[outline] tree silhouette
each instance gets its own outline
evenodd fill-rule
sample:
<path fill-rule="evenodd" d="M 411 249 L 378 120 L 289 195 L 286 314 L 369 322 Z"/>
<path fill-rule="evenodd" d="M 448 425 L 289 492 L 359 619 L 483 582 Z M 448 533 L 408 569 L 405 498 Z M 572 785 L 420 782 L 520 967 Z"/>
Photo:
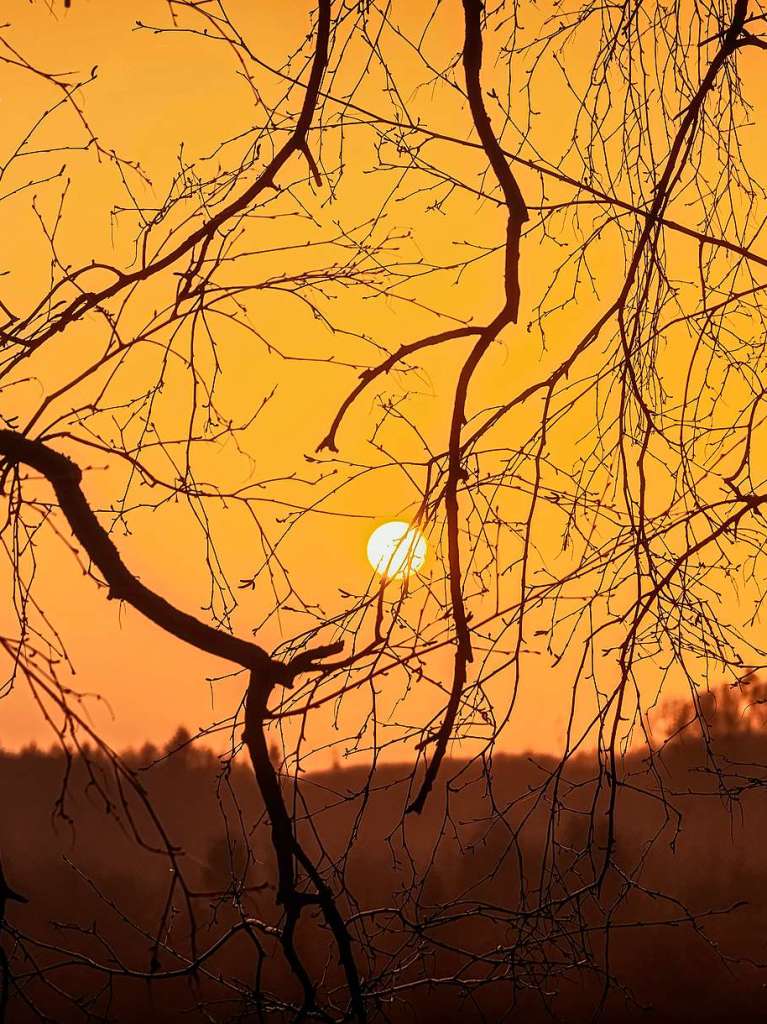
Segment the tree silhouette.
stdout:
<path fill-rule="evenodd" d="M 709 683 L 744 688 L 758 681 L 766 502 L 763 234 L 766 192 L 756 176 L 750 91 L 759 80 L 767 14 L 752 0 L 531 8 L 469 0 L 425 6 L 320 0 L 298 11 L 232 12 L 221 0 L 146 0 L 134 17 L 140 46 L 186 46 L 198 69 L 223 67 L 246 99 L 239 130 L 199 157 L 181 146 L 176 173 L 156 183 L 119 142 L 120 120 L 97 130 L 90 106 L 102 74 L 49 71 L 22 30 L 3 29 L 1 58 L 12 87 L 43 90 L 2 157 L 0 209 L 38 232 L 0 283 L 3 539 L 14 624 L 1 640 L 10 668 L 4 693 L 23 683 L 65 754 L 58 815 L 66 820 L 72 774 L 85 765 L 86 783 L 137 844 L 171 869 L 143 970 L 115 954 L 68 952 L 78 966 L 111 978 L 195 984 L 229 942 L 247 935 L 257 980 L 233 984 L 239 1013 L 299 1019 L 382 1019 L 420 983 L 471 997 L 497 982 L 543 993 L 564 977 L 597 977 L 596 1010 L 621 986 L 611 962 L 611 931 L 624 908 L 667 900 L 679 920 L 701 931 L 701 916 L 642 882 L 647 852 L 629 857 L 622 808 L 640 790 L 665 816 L 645 844 L 675 843 L 680 825 L 662 763 L 671 738 L 653 734 L 652 710 L 662 689 L 687 690 L 711 775 L 727 800 L 739 800 L 750 766 L 722 768 L 710 727 Z M 232 740 L 221 766 L 221 813 L 242 831 L 228 842 L 233 878 L 219 893 L 239 914 L 205 949 L 200 946 L 202 889 L 141 781 L 143 769 L 109 746 L 67 677 L 69 653 L 54 622 L 65 584 L 45 569 L 56 538 L 107 598 L 238 674 L 241 698 L 228 718 L 174 738 L 158 759 L 226 730 Z M 392 494 L 431 542 L 429 570 L 402 580 L 373 576 L 360 594 L 324 578 L 322 517 L 353 522 L 360 487 Z M 400 758 L 406 786 L 389 844 L 403 882 L 387 906 L 360 900 L 351 882 L 356 845 L 379 787 L 383 763 Z M 253 822 L 226 802 L 232 764 L 246 747 L 274 853 L 275 920 L 253 913 L 245 879 Z M 209 592 L 200 616 L 185 610 L 171 566 L 133 566 L 121 546 L 137 551 L 150 513 L 174 524 L 162 543 L 180 559 L 191 523 Z M 495 751 L 554 707 L 561 721 L 558 756 L 516 794 L 495 791 Z M 313 754 L 340 749 L 365 765 L 321 810 L 302 775 Z M 437 854 L 454 837 L 484 851 L 481 874 L 452 897 Z M 84 210 L 99 188 L 107 195 L 112 232 L 89 258 L 79 259 L 78 230 L 90 242 Z M 263 358 L 278 360 L 287 388 L 249 392 Z M 63 953 L 16 934 L 20 957 Z M 471 821 L 454 814 L 467 789 L 477 798 Z M 273 447 L 280 470 L 263 478 L 255 470 Z M 291 979 L 267 978 L 278 947 Z M 486 888 L 495 871 L 515 884 L 495 896 Z M 15 977 L 3 953 L 1 1009 Z M 571 764 L 584 756 L 592 773 L 573 782 Z M 282 455 L 311 429 L 311 451 Z M 12 893 L 0 876 L 0 927 Z M 309 366 L 312 377 L 291 391 L 291 375 Z M 247 482 L 232 482 L 233 465 L 249 467 Z M 644 777 L 637 780 L 636 746 L 644 747 Z M 732 697 L 729 732 L 743 707 Z M 679 713 L 672 735 L 691 724 Z"/>

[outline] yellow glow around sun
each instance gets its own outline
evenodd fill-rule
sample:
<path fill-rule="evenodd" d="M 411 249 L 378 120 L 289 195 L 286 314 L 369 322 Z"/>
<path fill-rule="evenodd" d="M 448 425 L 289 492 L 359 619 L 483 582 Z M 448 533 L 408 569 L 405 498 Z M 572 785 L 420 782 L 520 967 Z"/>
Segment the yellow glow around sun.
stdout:
<path fill-rule="evenodd" d="M 427 549 L 426 539 L 420 531 L 405 521 L 392 521 L 379 526 L 370 536 L 367 547 L 367 557 L 374 570 L 381 575 L 391 579 L 401 579 L 421 569 L 426 559 Z"/>

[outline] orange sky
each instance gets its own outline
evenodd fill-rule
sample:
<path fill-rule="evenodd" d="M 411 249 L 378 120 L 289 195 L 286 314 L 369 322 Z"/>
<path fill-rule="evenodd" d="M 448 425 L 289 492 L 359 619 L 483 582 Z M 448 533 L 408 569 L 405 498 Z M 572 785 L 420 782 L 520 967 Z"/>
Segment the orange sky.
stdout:
<path fill-rule="evenodd" d="M 238 245 L 248 255 L 222 273 L 225 280 L 264 281 L 346 258 L 349 250 L 333 244 L 305 248 L 375 218 L 396 182 L 400 191 L 371 236 L 395 248 L 410 277 L 393 296 L 333 284 L 312 296 L 337 329 L 333 333 L 296 295 L 263 287 L 244 298 L 249 321 L 273 350 L 240 325 L 222 323 L 216 338 L 221 367 L 216 400 L 224 415 L 241 422 L 271 395 L 237 451 L 232 441 L 195 453 L 196 475 L 229 490 L 266 480 L 252 512 L 234 504 L 210 510 L 216 549 L 238 601 L 231 622 L 245 636 L 273 602 L 263 575 L 253 591 L 236 587 L 262 564 L 261 529 L 270 537 L 303 600 L 335 616 L 371 584 L 364 544 L 377 522 L 415 514 L 423 482 L 424 441 L 434 451 L 445 450 L 452 387 L 469 343 L 460 341 L 418 357 L 418 375 L 393 375 L 356 404 L 340 432 L 340 460 L 307 461 L 357 377 L 353 367 L 376 363 L 377 351 L 453 325 L 450 316 L 482 323 L 496 311 L 502 298 L 499 251 L 467 268 L 420 276 L 419 266 L 454 263 L 479 246 L 498 247 L 503 240 L 504 217 L 495 204 L 458 190 L 437 210 L 426 209 L 437 194 L 411 194 L 397 170 L 382 169 L 370 129 L 350 123 L 343 136 L 344 175 L 332 175 L 341 155 L 334 106 L 327 104 L 325 141 L 316 150 L 334 187 L 304 184 L 249 222 Z M 180 31 L 165 35 L 135 30 L 135 21 L 170 26 L 167 4 L 74 1 L 71 11 L 16 0 L 4 11 L 5 37 L 35 65 L 53 71 L 98 69 L 96 80 L 82 92 L 83 109 L 104 146 L 140 163 L 153 185 L 131 179 L 143 205 L 161 204 L 182 157 L 189 166 L 262 121 L 264 115 L 227 48 Z M 47 533 L 39 538 L 37 593 L 67 645 L 76 673 L 73 685 L 105 698 L 86 704 L 101 732 L 117 746 L 165 740 L 180 722 L 194 729 L 231 714 L 242 691 L 242 681 L 204 682 L 230 669 L 163 635 L 131 609 L 108 603 L 58 539 Z M 524 330 L 569 237 L 522 241 L 523 322 L 493 346 L 472 384 L 470 410 L 488 408 L 551 370 L 613 294 L 623 259 L 615 230 L 608 229 L 592 250 L 597 293 L 584 285 L 578 303 L 552 316 L 546 335 Z M 65 263 L 131 263 L 135 215 L 109 216 L 113 207 L 127 202 L 114 167 L 91 151 L 36 153 L 14 163 L 2 181 L 2 194 L 65 165 L 69 187 L 57 243 Z M 131 512 L 129 536 L 118 526 L 114 537 L 128 565 L 177 605 L 199 614 L 210 597 L 205 540 L 191 509 L 173 502 Z M 578 653 L 574 647 L 556 664 L 534 632 L 545 621 L 533 618 L 528 630 L 520 701 L 503 744 L 512 747 L 556 749 L 565 723 L 567 690 Z M 29 190 L 0 203 L 2 235 L 14 240 L 3 256 L 0 298 L 15 311 L 27 309 L 45 289 L 51 267 Z M 17 373 L 18 382 L 6 395 L 5 414 L 28 420 L 46 393 L 76 375 L 105 345 L 104 329 L 94 318 L 55 338 Z M 410 108 L 435 130 L 472 140 L 472 124 L 461 94 L 443 82 L 425 86 L 428 74 L 401 38 L 389 30 L 379 40 Z M 310 4 L 256 5 L 242 1 L 227 8 L 261 60 L 276 65 L 305 40 Z M 7 65 L 0 70 L 3 161 L 41 111 L 60 98 L 51 83 Z M 535 147 L 556 166 L 576 107 L 554 63 L 547 62 L 536 80 Z M 151 412 L 159 434 L 169 440 L 185 435 L 192 392 L 188 369 L 177 359 Z M 11 748 L 50 736 L 21 682 L 2 704 L 0 743 Z M 127 483 L 126 469 L 71 446 L 65 449 L 86 466 L 85 491 L 97 507 L 113 507 Z M 611 410 L 589 399 L 576 408 L 549 442 L 561 468 L 575 466 L 578 436 Z M 461 44 L 460 3 L 440 5 L 424 49 L 434 67 L 444 67 Z M 110 393 L 116 405 L 151 386 L 163 352 L 148 345 L 129 360 Z M 453 144 L 432 142 L 423 155 L 473 188 L 481 187 L 482 155 Z M 317 742 L 346 747 L 343 737 L 366 712 L 368 693 L 352 698 L 335 731 L 332 709 L 312 717 Z M 542 510 L 535 540 L 542 566 L 566 566 L 570 555 L 560 553 L 561 512 Z M 122 322 L 129 335 L 172 293 L 176 278 L 167 274 L 134 299 Z M 73 111 L 62 108 L 36 138 L 37 150 L 84 139 Z M 509 417 L 487 442 L 512 449 L 541 411 L 540 402 Z M 309 625 L 309 618 L 286 609 L 256 636 L 268 649 Z M 444 699 L 432 686 L 411 693 L 398 713 L 408 724 L 425 721 Z M 338 96 L 355 83 L 367 48 L 353 35 L 332 83 Z M 391 104 L 379 66 L 354 95 L 357 103 L 390 117 Z M 407 383 L 412 392 L 401 407 L 419 431 L 392 417 L 370 445 L 380 410 L 375 395 L 401 396 Z M 689 355 L 690 340 L 674 333 L 663 361 L 670 392 Z M 425 24 L 430 4 L 395 4 L 394 22 L 411 38 Z M 496 595 L 501 606 L 514 600 L 516 552 L 512 535 L 498 557 L 507 571 Z M 498 36 L 488 40 L 485 86 L 504 91 L 505 77 L 497 52 Z M 37 207 L 50 224 L 61 195 L 61 179 L 35 189 Z M 679 277 L 693 277 L 695 244 L 673 241 L 669 247 Z M 92 398 L 104 376 L 65 396 L 43 422 Z M 265 69 L 254 67 L 254 85 L 263 99 L 273 103 L 285 85 Z M 575 77 L 586 74 L 594 40 L 587 31 L 568 56 Z M 668 502 L 672 487 L 659 450 L 650 502 Z M 384 721 L 402 694 L 401 680 L 383 677 L 380 698 Z M 238 141 L 199 167 L 232 166 L 247 144 Z M 539 176 L 520 169 L 520 183 L 531 206 L 542 200 Z M 526 495 L 512 492 L 498 497 L 508 518 L 524 515 Z M 425 578 L 443 590 L 435 532 Z M 321 499 L 320 506 L 285 533 L 287 511 Z M 763 135 L 753 128 L 744 135 L 756 161 L 766 156 Z M 98 419 L 96 427 L 107 438 L 126 414 L 121 410 Z M 131 502 L 156 504 L 159 494 L 132 483 Z M 433 674 L 447 676 L 451 656 L 443 649 L 429 664 Z M 306 166 L 294 156 L 280 184 L 305 176 Z M 173 472 L 161 449 L 146 458 L 165 477 Z M 755 56 L 744 57 L 747 84 L 761 74 Z M 493 594 L 474 600 L 476 619 L 493 608 Z M 203 345 L 197 356 L 205 376 L 213 373 L 210 353 Z M 548 201 L 572 194 L 549 182 Z M 603 356 L 597 352 L 582 364 L 586 376 Z M 13 629 L 5 583 L 3 620 Z M 506 676 L 493 682 L 502 704 Z M 683 199 L 674 213 L 691 222 Z M 383 466 L 393 452 L 405 465 Z M 188 337 L 172 343 L 186 355 Z M 519 141 L 509 128 L 506 145 Z"/>

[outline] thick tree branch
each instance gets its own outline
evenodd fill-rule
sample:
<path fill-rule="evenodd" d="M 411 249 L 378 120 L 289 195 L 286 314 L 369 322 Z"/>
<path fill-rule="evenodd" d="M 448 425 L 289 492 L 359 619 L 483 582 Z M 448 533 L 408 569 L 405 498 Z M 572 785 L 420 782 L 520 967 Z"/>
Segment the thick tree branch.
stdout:
<path fill-rule="evenodd" d="M 256 778 L 271 823 L 273 845 L 276 853 L 279 879 L 277 902 L 285 906 L 287 918 L 281 941 L 288 961 L 303 988 L 305 1011 L 314 1006 L 314 988 L 294 946 L 293 933 L 306 903 L 318 903 L 337 943 L 350 992 L 355 1017 L 362 1022 L 365 1018 L 361 987 L 351 948 L 351 939 L 330 889 L 297 841 L 268 752 L 264 726 L 269 696 L 277 682 L 289 687 L 297 674 L 313 670 L 317 659 L 340 651 L 341 643 L 327 644 L 299 654 L 286 664 L 275 661 L 259 646 L 219 630 L 181 611 L 139 581 L 124 564 L 115 545 L 94 514 L 80 487 L 82 472 L 72 460 L 39 441 L 31 440 L 11 430 L 0 431 L 0 453 L 10 466 L 26 465 L 42 474 L 52 485 L 61 509 L 73 533 L 106 581 L 110 597 L 124 600 L 166 632 L 199 649 L 247 667 L 251 672 L 246 705 L 245 742 L 250 753 Z M 297 890 L 294 860 L 298 858 L 317 892 L 313 898 Z M 0 912 L 4 909 L 5 898 L 18 898 L 6 887 L 0 870 Z"/>
<path fill-rule="evenodd" d="M 467 677 L 467 665 L 473 658 L 469 626 L 462 590 L 463 582 L 461 565 L 458 490 L 463 475 L 461 435 L 466 419 L 466 405 L 469 387 L 475 371 L 487 350 L 502 330 L 518 318 L 520 294 L 519 273 L 520 241 L 523 224 L 528 220 L 528 212 L 521 192 L 492 128 L 483 100 L 480 76 L 482 61 L 482 0 L 463 0 L 465 27 L 463 61 L 468 99 L 474 125 L 486 155 L 501 188 L 508 214 L 506 235 L 504 276 L 505 302 L 500 312 L 480 336 L 461 371 L 454 400 L 448 450 L 448 465 L 444 496 L 448 544 L 448 560 L 451 609 L 456 635 L 456 645 L 453 678 L 444 718 L 437 733 L 435 750 L 417 795 L 408 808 L 408 812 L 420 813 L 437 777 L 456 719 Z"/>
<path fill-rule="evenodd" d="M 168 633 L 201 650 L 249 669 L 265 670 L 273 663 L 269 654 L 258 645 L 215 628 L 182 611 L 145 585 L 127 568 L 111 538 L 99 522 L 81 489 L 82 471 L 72 460 L 39 441 L 29 439 L 14 431 L 2 430 L 0 434 L 0 455 L 12 466 L 26 465 L 42 474 L 52 485 L 62 511 L 73 533 L 108 585 L 110 598 L 123 600 Z"/>
<path fill-rule="evenodd" d="M 313 670 L 321 658 L 338 653 L 344 645 L 340 642 L 318 646 L 301 652 L 287 662 L 276 661 L 259 645 L 216 628 L 179 609 L 145 585 L 127 568 L 111 538 L 99 522 L 81 489 L 82 471 L 72 460 L 38 440 L 32 440 L 13 430 L 0 430 L 0 454 L 10 467 L 25 465 L 42 474 L 52 485 L 62 511 L 73 533 L 109 587 L 109 598 L 123 600 L 168 633 L 196 648 L 262 674 L 269 682 L 269 690 L 276 683 L 290 687 L 296 675 Z"/>
<path fill-rule="evenodd" d="M 277 857 L 278 880 L 277 902 L 285 908 L 286 918 L 282 933 L 282 945 L 287 960 L 302 985 L 304 996 L 304 1013 L 315 1007 L 314 986 L 295 948 L 294 934 L 304 908 L 309 905 L 318 905 L 334 937 L 349 991 L 353 1016 L 360 1022 L 367 1020 L 361 984 L 352 949 L 352 939 L 331 890 L 297 839 L 281 790 L 278 777 L 269 755 L 265 729 L 268 697 L 254 672 L 247 695 L 244 740 L 251 756 L 254 771 L 271 823 L 273 846 Z M 297 888 L 296 861 L 301 865 L 315 891 L 312 895 Z"/>

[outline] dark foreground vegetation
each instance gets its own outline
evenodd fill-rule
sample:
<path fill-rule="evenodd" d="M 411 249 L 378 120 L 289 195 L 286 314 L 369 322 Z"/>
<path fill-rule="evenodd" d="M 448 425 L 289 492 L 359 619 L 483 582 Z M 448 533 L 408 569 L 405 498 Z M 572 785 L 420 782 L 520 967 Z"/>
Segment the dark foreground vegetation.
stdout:
<path fill-rule="evenodd" d="M 604 844 L 604 809 L 590 807 L 596 760 L 585 753 L 566 767 L 553 845 L 550 832 L 553 760 L 532 756 L 495 756 L 491 767 L 492 789 L 477 764 L 452 763 L 449 814 L 443 793 L 402 831 L 411 768 L 380 766 L 368 785 L 368 768 L 340 768 L 303 778 L 294 813 L 324 837 L 324 862 L 354 929 L 362 929 L 378 957 L 364 966 L 391 995 L 371 1008 L 371 1019 L 402 1021 L 589 1020 L 596 1009 L 606 1021 L 764 1021 L 767 1010 L 767 742 L 760 684 L 707 694 L 701 706 L 703 729 L 684 704 L 665 708 L 665 739 L 654 762 L 629 754 L 624 763 L 614 868 L 599 897 L 586 894 L 578 911 L 551 905 L 549 915 L 569 914 L 580 933 L 569 949 L 560 917 L 554 942 L 547 942 L 547 915 L 531 905 L 537 871 L 552 862 L 572 893 L 572 871 L 587 877 Z M 249 767 L 239 761 L 227 765 L 205 749 L 194 749 L 181 730 L 164 751 L 148 746 L 121 759 L 142 783 L 149 802 L 127 794 L 112 760 L 91 750 L 72 759 L 34 749 L 0 755 L 3 864 L 9 885 L 28 901 L 9 900 L 3 942 L 11 973 L 8 1020 L 249 1021 L 283 1019 L 287 1012 L 266 991 L 301 1000 L 269 927 L 278 924 L 269 834 Z M 314 953 L 309 929 L 298 941 L 304 962 L 332 995 L 337 965 Z M 628 894 L 620 886 L 621 869 L 640 881 Z M 584 944 L 592 951 L 588 961 L 576 962 L 572 951 Z M 361 830 L 354 832 L 363 800 L 369 803 Z M 175 856 L 162 851 L 158 821 Z"/>

